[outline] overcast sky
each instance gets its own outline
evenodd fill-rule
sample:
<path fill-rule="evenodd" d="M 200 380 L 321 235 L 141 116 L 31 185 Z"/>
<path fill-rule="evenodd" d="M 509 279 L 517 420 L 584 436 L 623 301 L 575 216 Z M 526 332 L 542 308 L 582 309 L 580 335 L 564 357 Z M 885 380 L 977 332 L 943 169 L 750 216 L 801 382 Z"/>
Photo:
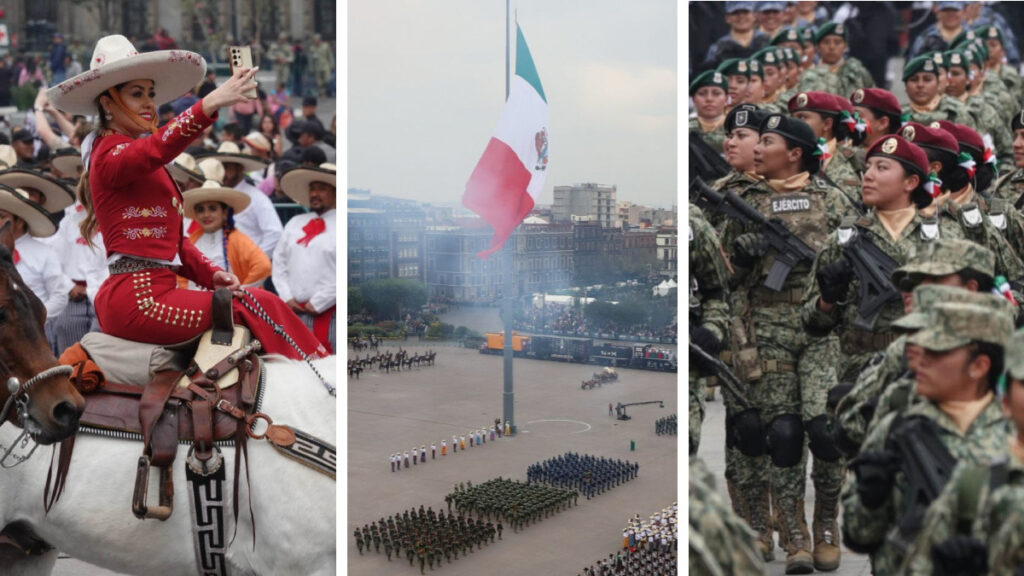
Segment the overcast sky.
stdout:
<path fill-rule="evenodd" d="M 467 180 L 496 126 L 504 102 L 505 8 L 504 0 L 351 0 L 348 5 L 348 187 L 368 188 L 375 194 L 438 202 L 459 203 Z M 550 106 L 550 165 L 540 203 L 551 204 L 553 186 L 587 182 L 618 185 L 617 199 L 666 208 L 676 204 L 677 96 L 677 0 L 512 0 Z M 510 44 L 514 53 L 516 23 L 512 22 Z"/>

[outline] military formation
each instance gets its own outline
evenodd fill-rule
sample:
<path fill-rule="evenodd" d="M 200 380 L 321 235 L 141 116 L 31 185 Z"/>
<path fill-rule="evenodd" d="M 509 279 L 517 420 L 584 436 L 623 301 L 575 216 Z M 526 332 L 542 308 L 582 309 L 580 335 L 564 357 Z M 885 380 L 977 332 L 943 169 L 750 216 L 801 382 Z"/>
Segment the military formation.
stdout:
<path fill-rule="evenodd" d="M 658 436 L 664 435 L 677 436 L 677 414 L 672 414 L 672 415 L 658 419 L 655 423 L 655 431 Z"/>
<path fill-rule="evenodd" d="M 992 7 L 980 3 L 934 2 L 936 23 L 913 41 L 900 75 L 907 102 L 881 86 L 848 51 L 849 26 L 814 9 L 814 3 L 725 2 L 730 33 L 712 46 L 691 80 L 691 183 L 688 223 L 690 290 L 689 444 L 691 457 L 698 455 L 708 386 L 721 382 L 725 407 L 725 480 L 730 502 L 726 505 L 699 460 L 690 461 L 690 572 L 697 574 L 759 574 L 782 548 L 787 575 L 838 570 L 842 547 L 869 555 L 873 574 L 1022 574 L 1024 563 L 1024 339 L 1014 331 L 1024 323 L 1019 304 L 1024 301 L 1024 92 L 1008 57 L 1017 58 L 1016 40 Z M 808 465 L 814 493 L 813 519 L 804 518 Z"/>
<path fill-rule="evenodd" d="M 442 560 L 448 563 L 470 554 L 495 541 L 496 536 L 500 539 L 502 524 L 453 514 L 442 510 L 435 513 L 432 508 L 425 509 L 422 505 L 417 509 L 406 510 L 355 529 L 354 536 L 359 554 L 362 555 L 364 549 L 378 553 L 384 553 L 388 560 L 401 560 L 403 552 L 411 567 L 418 561 L 421 573 L 425 573 L 425 566 L 432 570 L 442 566 Z"/>
<path fill-rule="evenodd" d="M 453 491 L 444 497 L 450 511 L 453 506 L 458 514 L 474 514 L 485 517 L 489 522 L 492 517 L 498 522 L 499 533 L 503 522 L 508 523 L 515 532 L 524 527 L 541 520 L 578 503 L 579 492 L 532 483 L 528 483 L 499 477 L 474 486 L 471 482 L 461 483 L 455 486 Z"/>
<path fill-rule="evenodd" d="M 639 464 L 622 460 L 578 454 L 570 452 L 529 466 L 527 472 L 527 482 L 532 483 L 547 483 L 558 487 L 578 490 L 589 499 L 636 477 L 639 468 Z"/>

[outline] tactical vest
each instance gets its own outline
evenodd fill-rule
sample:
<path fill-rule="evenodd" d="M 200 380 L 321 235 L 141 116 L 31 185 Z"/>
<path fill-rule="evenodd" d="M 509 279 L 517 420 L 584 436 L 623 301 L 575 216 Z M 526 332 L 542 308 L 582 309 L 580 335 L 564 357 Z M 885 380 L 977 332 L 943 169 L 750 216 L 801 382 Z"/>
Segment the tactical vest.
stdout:
<path fill-rule="evenodd" d="M 751 195 L 747 197 L 747 201 L 762 214 L 769 219 L 778 218 L 796 236 L 817 252 L 824 247 L 829 234 L 824 185 L 813 179 L 810 183 L 799 191 L 782 193 L 771 191 L 771 193 Z M 770 254 L 764 260 L 763 271 L 765 275 L 774 262 L 774 255 Z M 806 271 L 810 266 L 803 264 L 793 271 Z"/>

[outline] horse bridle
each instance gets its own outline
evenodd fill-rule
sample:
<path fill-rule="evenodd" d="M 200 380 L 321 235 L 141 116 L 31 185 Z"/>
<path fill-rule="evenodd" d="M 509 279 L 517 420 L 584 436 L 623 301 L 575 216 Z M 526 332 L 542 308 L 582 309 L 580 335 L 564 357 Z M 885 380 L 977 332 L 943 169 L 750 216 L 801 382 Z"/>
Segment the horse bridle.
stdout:
<path fill-rule="evenodd" d="M 70 376 L 73 372 L 73 367 L 66 365 L 59 365 L 43 370 L 22 384 L 0 357 L 0 368 L 8 377 L 6 384 L 10 395 L 0 412 L 0 428 L 6 421 L 12 406 L 17 405 L 17 417 L 23 431 L 0 458 L 0 468 L 12 468 L 30 458 L 38 446 L 38 442 L 26 456 L 14 455 L 13 463 L 8 464 L 8 459 L 19 444 L 26 446 L 30 432 L 25 426 L 28 415 L 29 392 L 33 386 L 46 379 L 56 376 Z"/>

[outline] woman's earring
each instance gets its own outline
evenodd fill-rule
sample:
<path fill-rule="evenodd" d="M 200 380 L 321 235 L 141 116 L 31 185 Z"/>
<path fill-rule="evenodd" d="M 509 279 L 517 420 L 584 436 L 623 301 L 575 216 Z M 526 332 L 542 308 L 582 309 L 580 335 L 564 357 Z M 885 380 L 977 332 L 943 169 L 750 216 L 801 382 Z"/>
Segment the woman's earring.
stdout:
<path fill-rule="evenodd" d="M 113 118 L 112 114 L 108 111 L 105 112 L 104 118 L 109 121 L 110 120 L 114 119 Z"/>

